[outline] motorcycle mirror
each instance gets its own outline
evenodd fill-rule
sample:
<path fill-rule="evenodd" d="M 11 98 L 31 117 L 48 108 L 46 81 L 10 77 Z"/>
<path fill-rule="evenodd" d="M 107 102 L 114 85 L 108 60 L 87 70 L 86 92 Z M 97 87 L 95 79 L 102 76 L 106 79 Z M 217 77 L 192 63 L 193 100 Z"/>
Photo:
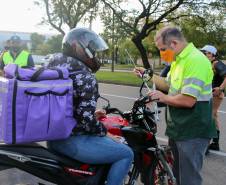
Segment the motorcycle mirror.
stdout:
<path fill-rule="evenodd" d="M 110 101 L 106 98 L 105 98 L 102 96 L 99 97 L 108 103 L 106 104 L 108 105 L 104 106 L 105 109 L 110 107 Z"/>
<path fill-rule="evenodd" d="M 153 70 L 150 68 L 148 69 L 146 69 L 142 75 L 142 78 L 143 82 L 147 82 L 152 78 L 153 74 Z"/>

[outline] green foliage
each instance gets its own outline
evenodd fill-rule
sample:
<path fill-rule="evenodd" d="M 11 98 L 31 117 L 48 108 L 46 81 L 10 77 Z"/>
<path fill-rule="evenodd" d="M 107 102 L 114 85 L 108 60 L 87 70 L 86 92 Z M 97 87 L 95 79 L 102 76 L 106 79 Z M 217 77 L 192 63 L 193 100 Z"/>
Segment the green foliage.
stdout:
<path fill-rule="evenodd" d="M 63 36 L 61 35 L 56 35 L 58 36 L 53 36 L 49 39 L 48 39 L 46 43 L 49 47 L 50 50 L 49 51 L 50 53 L 61 52 L 62 46 L 62 42 Z"/>
<path fill-rule="evenodd" d="M 37 53 L 38 51 L 37 52 L 39 45 L 43 45 L 45 41 L 45 36 L 41 35 L 37 33 L 32 33 L 30 39 L 31 37 L 31 49 L 33 53 Z"/>
<path fill-rule="evenodd" d="M 226 28 L 225 17 L 223 14 L 219 13 L 213 14 L 214 13 L 205 12 L 205 18 L 199 17 L 201 16 L 185 17 L 181 18 L 176 21 L 175 20 L 175 24 L 179 25 L 181 28 L 185 36 L 189 42 L 193 42 L 198 48 L 200 48 L 207 44 L 209 44 L 213 45 L 217 48 L 220 55 L 221 56 L 225 58 L 226 56 L 226 49 L 225 45 L 226 41 Z"/>
<path fill-rule="evenodd" d="M 185 17 L 186 16 L 190 17 L 197 16 L 206 18 L 211 12 L 215 12 L 218 14 L 222 14 L 225 10 L 225 1 L 219 0 L 185 0 L 172 1 L 166 0 L 153 1 L 143 0 L 122 0 L 118 1 L 112 0 L 102 0 L 106 6 L 111 9 L 110 13 L 104 13 L 105 32 L 107 35 L 117 37 L 113 34 L 111 34 L 113 30 L 117 30 L 118 36 L 124 40 L 125 35 L 131 39 L 136 46 L 139 51 L 141 57 L 143 61 L 145 68 L 149 66 L 148 62 L 148 58 L 149 50 L 155 49 L 151 52 L 155 55 L 159 53 L 157 51 L 153 45 L 153 40 L 150 44 L 146 39 L 150 34 L 154 33 L 158 26 L 162 24 L 166 25 L 170 22 L 172 22 L 181 17 Z M 114 29 L 112 25 L 112 12 L 114 12 L 114 19 L 115 25 Z M 201 35 L 199 40 L 202 40 Z M 200 35 L 199 31 L 197 35 Z"/>
<path fill-rule="evenodd" d="M 46 42 L 45 44 L 40 45 L 37 47 L 37 51 L 36 54 L 39 55 L 45 55 L 50 54 L 49 50 L 50 52 L 50 48 L 48 44 L 47 46 Z"/>
<path fill-rule="evenodd" d="M 47 23 L 48 24 L 58 31 L 63 35 L 65 34 L 65 27 L 69 28 L 70 29 L 76 27 L 78 23 L 84 20 L 85 19 L 87 19 L 86 15 L 89 14 L 88 17 L 90 17 L 90 13 L 92 10 L 96 10 L 98 0 L 63 0 L 65 1 L 59 0 L 35 0 L 35 4 L 43 8 L 45 8 L 46 12 L 46 17 L 43 17 L 43 24 Z M 96 16 L 95 14 L 92 14 L 92 18 Z"/>
<path fill-rule="evenodd" d="M 139 57 L 139 52 L 132 41 L 128 39 L 124 38 L 126 39 L 120 40 L 119 45 L 119 54 L 120 62 L 125 64 L 131 63 L 130 59 L 125 50 L 129 50 L 127 51 L 129 52 L 131 56 L 134 60 L 135 62 Z"/>
<path fill-rule="evenodd" d="M 61 35 L 55 35 L 57 36 L 53 36 L 46 41 L 42 43 L 38 44 L 37 43 L 36 49 L 34 53 L 40 55 L 46 55 L 52 53 L 61 52 L 62 42 L 63 36 Z"/>

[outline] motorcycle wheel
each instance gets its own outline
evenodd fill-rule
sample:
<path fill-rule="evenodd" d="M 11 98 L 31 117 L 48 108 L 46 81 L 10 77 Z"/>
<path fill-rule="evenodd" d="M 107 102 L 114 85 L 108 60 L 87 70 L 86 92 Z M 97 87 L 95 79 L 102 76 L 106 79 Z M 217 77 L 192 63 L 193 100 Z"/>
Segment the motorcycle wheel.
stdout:
<path fill-rule="evenodd" d="M 144 185 L 173 185 L 173 184 L 163 167 L 163 166 L 160 161 L 156 159 L 156 160 L 153 161 L 147 169 L 143 177 L 143 181 Z"/>

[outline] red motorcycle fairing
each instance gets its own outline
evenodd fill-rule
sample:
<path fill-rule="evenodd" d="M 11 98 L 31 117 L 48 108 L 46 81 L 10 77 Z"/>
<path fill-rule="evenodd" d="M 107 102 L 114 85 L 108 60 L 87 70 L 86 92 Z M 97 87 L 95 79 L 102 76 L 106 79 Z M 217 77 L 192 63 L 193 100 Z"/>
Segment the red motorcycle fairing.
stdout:
<path fill-rule="evenodd" d="M 107 117 L 102 117 L 98 120 L 102 123 L 103 123 L 106 128 L 107 128 L 108 132 L 109 132 L 114 135 L 122 136 L 121 128 L 125 126 L 129 126 L 129 122 L 125 119 L 121 118 L 123 117 L 117 116 L 105 116 Z"/>

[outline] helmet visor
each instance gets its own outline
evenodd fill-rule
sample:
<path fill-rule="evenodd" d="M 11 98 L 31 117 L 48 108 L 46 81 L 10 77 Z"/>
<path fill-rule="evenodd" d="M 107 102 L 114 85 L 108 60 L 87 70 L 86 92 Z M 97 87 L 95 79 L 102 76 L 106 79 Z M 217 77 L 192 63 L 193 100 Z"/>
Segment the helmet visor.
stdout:
<path fill-rule="evenodd" d="M 81 34 L 82 39 L 81 37 L 80 41 L 84 46 L 88 48 L 92 51 L 95 52 L 104 51 L 108 49 L 108 45 L 106 43 L 99 35 L 90 34 L 89 32 L 85 32 L 82 36 Z"/>

